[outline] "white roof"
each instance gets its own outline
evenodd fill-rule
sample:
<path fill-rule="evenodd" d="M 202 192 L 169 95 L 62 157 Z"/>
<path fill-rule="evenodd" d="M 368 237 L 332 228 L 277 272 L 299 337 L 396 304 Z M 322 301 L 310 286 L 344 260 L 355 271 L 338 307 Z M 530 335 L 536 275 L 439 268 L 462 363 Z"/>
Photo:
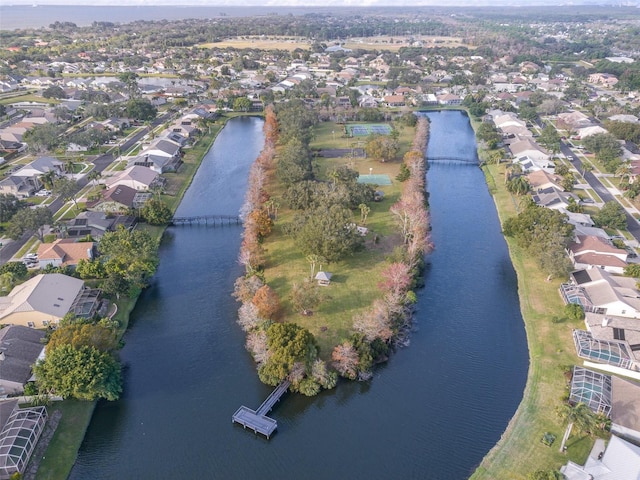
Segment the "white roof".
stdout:
<path fill-rule="evenodd" d="M 70 309 L 78 294 L 84 287 L 84 281 L 62 274 L 55 273 L 53 274 L 40 274 L 13 288 L 9 295 L 5 297 L 0 297 L 0 319 L 17 312 L 31 312 L 35 311 L 62 318 Z"/>
<path fill-rule="evenodd" d="M 599 126 L 588 126 L 590 127 L 586 127 L 579 129 L 578 130 L 578 135 L 582 138 L 583 138 L 600 133 L 607 133 L 607 130 Z"/>
<path fill-rule="evenodd" d="M 324 281 L 328 281 L 331 279 L 332 275 L 332 274 L 328 272 L 321 271 L 316 274 L 315 279 L 318 280 Z"/>

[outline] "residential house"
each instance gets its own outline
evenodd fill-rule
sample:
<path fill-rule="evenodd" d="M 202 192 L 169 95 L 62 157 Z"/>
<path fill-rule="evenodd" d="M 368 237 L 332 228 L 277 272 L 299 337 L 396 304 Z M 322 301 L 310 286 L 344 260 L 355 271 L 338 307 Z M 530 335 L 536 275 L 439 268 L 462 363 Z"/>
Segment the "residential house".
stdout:
<path fill-rule="evenodd" d="M 584 465 L 580 465 L 570 461 L 559 469 L 565 480 L 609 480 L 636 479 L 640 478 L 640 447 L 639 447 L 613 434 L 610 439 L 606 449 L 604 449 L 604 440 L 598 438 L 592 452 L 588 457 Z"/>
<path fill-rule="evenodd" d="M 546 190 L 549 188 L 554 188 L 561 191 L 563 190 L 562 183 L 562 177 L 553 173 L 550 173 L 543 170 L 535 170 L 526 175 L 526 179 L 534 192 Z"/>
<path fill-rule="evenodd" d="M 555 210 L 565 210 L 573 203 L 579 203 L 580 199 L 578 196 L 572 193 L 559 190 L 553 187 L 550 187 L 546 189 L 540 189 L 531 196 L 536 205 Z"/>
<path fill-rule="evenodd" d="M 74 268 L 81 259 L 88 260 L 92 260 L 94 256 L 95 243 L 91 242 L 78 242 L 74 239 L 58 239 L 51 243 L 44 243 L 40 244 L 37 251 L 39 268 L 43 269 L 50 265 L 54 267 L 66 266 Z"/>
<path fill-rule="evenodd" d="M 162 179 L 158 173 L 150 168 L 144 166 L 134 165 L 103 180 L 105 184 L 109 189 L 117 185 L 125 185 L 139 191 L 147 191 L 157 184 L 162 183 Z"/>
<path fill-rule="evenodd" d="M 133 228 L 136 223 L 135 217 L 129 216 L 118 216 L 108 215 L 104 212 L 85 211 L 80 213 L 77 217 L 69 222 L 64 228 L 63 233 L 66 237 L 73 238 L 80 238 L 88 236 L 97 239 L 101 238 L 106 232 L 115 230 L 119 225 L 123 225 L 127 229 Z"/>
<path fill-rule="evenodd" d="M 612 387 L 611 432 L 617 435 L 628 439 L 640 444 L 640 403 L 638 400 L 640 397 L 640 384 L 612 375 Z M 636 478 L 640 478 L 640 464 L 639 464 Z M 619 477 L 622 478 L 631 478 L 629 477 Z"/>
<path fill-rule="evenodd" d="M 548 172 L 553 172 L 556 166 L 551 159 L 550 155 L 543 149 L 536 142 L 529 138 L 524 138 L 508 145 L 508 149 L 510 150 L 514 163 L 519 163 L 525 172 L 540 170 L 544 170 Z"/>
<path fill-rule="evenodd" d="M 87 298 L 83 281 L 63 274 L 55 273 L 51 274 L 40 274 L 13 288 L 8 295 L 0 298 L 0 323 L 5 324 L 20 325 L 39 328 L 58 323 L 68 312 L 78 309 L 86 313 L 87 318 L 92 316 L 97 308 L 97 297 Z"/>
<path fill-rule="evenodd" d="M 492 116 L 496 128 L 502 129 L 506 127 L 517 127 L 526 128 L 526 122 L 518 118 L 517 115 L 511 112 L 507 112 Z"/>
<path fill-rule="evenodd" d="M 454 94 L 448 93 L 444 93 L 446 94 L 437 95 L 438 100 L 439 104 L 444 105 L 461 105 L 463 100 L 460 96 Z"/>
<path fill-rule="evenodd" d="M 0 329 L 0 396 L 22 394 L 24 386 L 33 376 L 32 367 L 38 360 L 44 357 L 45 346 L 43 342 L 46 335 L 45 331 L 17 325 L 13 325 Z"/>
<path fill-rule="evenodd" d="M 614 358 L 618 364 L 620 360 L 626 360 L 628 368 L 634 371 L 640 371 L 640 323 L 637 319 L 633 319 L 609 315 L 600 314 L 592 312 L 586 312 L 585 317 L 585 323 L 587 331 L 591 336 L 592 341 L 602 342 L 606 345 L 612 342 L 620 347 L 619 351 L 625 354 L 618 357 L 628 357 L 626 358 Z"/>
<path fill-rule="evenodd" d="M 15 175 L 20 176 L 39 176 L 47 173 L 51 171 L 55 172 L 58 176 L 64 174 L 64 162 L 52 157 L 44 156 L 36 159 L 15 172 Z"/>
<path fill-rule="evenodd" d="M 590 126 L 577 129 L 577 139 L 583 139 L 589 136 L 602 133 L 607 133 L 607 130 L 600 126 L 596 125 L 594 126 Z"/>
<path fill-rule="evenodd" d="M 575 240 L 568 248 L 569 257 L 576 269 L 583 269 L 593 267 L 600 268 L 611 273 L 622 274 L 627 264 L 628 251 L 614 247 L 608 240 L 593 236 L 588 236 L 578 235 Z"/>
<path fill-rule="evenodd" d="M 24 199 L 29 197 L 42 187 L 37 177 L 26 177 L 14 175 L 11 175 L 0 181 L 0 193 L 4 194 L 13 195 L 20 199 Z"/>
<path fill-rule="evenodd" d="M 579 111 L 572 111 L 558 114 L 557 117 L 561 125 L 565 125 L 569 127 L 574 130 L 585 127 L 590 126 L 592 123 L 589 117 L 583 113 Z"/>
<path fill-rule="evenodd" d="M 596 312 L 608 315 L 630 318 L 640 318 L 640 293 L 636 287 L 636 279 L 612 274 L 602 269 L 592 268 L 571 272 L 571 284 L 585 294 L 580 302 L 586 311 Z"/>
<path fill-rule="evenodd" d="M 609 120 L 613 121 L 629 123 L 639 123 L 640 121 L 638 117 L 634 115 L 628 114 L 619 114 L 609 117 Z"/>
<path fill-rule="evenodd" d="M 530 130 L 525 127 L 515 126 L 506 126 L 500 128 L 502 135 L 507 138 L 511 138 L 516 139 L 513 141 L 518 141 L 527 138 L 532 138 L 533 134 Z"/>
<path fill-rule="evenodd" d="M 92 211 L 110 213 L 120 213 L 125 214 L 131 210 L 135 210 L 141 208 L 152 195 L 151 193 L 138 191 L 126 185 L 116 185 L 102 192 L 102 197 L 98 200 L 87 203 L 87 208 Z"/>
<path fill-rule="evenodd" d="M 569 211 L 564 209 L 559 209 L 560 212 L 567 216 L 567 222 L 575 226 L 592 227 L 595 225 L 589 214 L 574 212 Z M 605 236 L 599 235 L 592 235 L 594 236 L 608 240 L 610 240 L 608 236 L 605 231 Z M 581 235 L 588 236 L 581 233 L 576 233 L 576 235 Z"/>
<path fill-rule="evenodd" d="M 387 107 L 401 107 L 406 105 L 404 96 L 402 95 L 387 95 L 389 96 L 385 96 L 383 100 Z"/>
<path fill-rule="evenodd" d="M 616 76 L 611 74 L 605 73 L 594 73 L 589 75 L 588 80 L 589 83 L 611 87 L 615 86 L 619 82 Z"/>

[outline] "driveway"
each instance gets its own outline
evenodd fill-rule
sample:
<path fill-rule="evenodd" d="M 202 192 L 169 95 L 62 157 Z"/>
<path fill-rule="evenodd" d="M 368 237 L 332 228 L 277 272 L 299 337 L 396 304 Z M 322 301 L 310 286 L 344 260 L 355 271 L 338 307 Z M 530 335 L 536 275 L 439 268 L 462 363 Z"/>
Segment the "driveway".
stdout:
<path fill-rule="evenodd" d="M 594 174 L 593 172 L 585 172 L 584 178 L 590 186 L 601 198 L 605 202 L 613 200 L 617 201 L 616 197 L 606 188 Z M 561 151 L 575 168 L 582 173 L 582 162 L 578 156 L 563 142 L 561 140 Z M 625 212 L 627 219 L 627 227 L 630 234 L 640 243 L 640 224 L 625 208 Z"/>

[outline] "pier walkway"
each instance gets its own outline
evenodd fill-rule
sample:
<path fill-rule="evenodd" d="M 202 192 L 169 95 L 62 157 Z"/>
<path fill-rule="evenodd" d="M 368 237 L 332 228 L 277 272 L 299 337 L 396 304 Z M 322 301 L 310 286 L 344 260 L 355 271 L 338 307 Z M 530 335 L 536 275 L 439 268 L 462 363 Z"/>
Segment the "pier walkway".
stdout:
<path fill-rule="evenodd" d="M 269 439 L 271 435 L 277 428 L 277 421 L 267 416 L 266 415 L 280 399 L 283 394 L 287 391 L 290 385 L 289 381 L 285 380 L 277 386 L 259 407 L 255 411 L 245 406 L 241 406 L 232 416 L 232 423 L 238 423 L 246 429 L 248 427 L 256 433 L 260 433 L 264 435 Z"/>

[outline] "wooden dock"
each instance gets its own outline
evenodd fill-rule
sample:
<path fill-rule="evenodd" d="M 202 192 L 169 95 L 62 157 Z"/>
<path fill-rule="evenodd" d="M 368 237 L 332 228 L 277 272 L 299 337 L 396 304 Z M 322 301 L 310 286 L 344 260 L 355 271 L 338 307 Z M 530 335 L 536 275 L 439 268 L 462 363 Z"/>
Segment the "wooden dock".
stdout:
<path fill-rule="evenodd" d="M 241 425 L 246 429 L 248 427 L 256 433 L 264 434 L 268 440 L 272 434 L 277 428 L 277 421 L 267 416 L 266 415 L 280 399 L 283 394 L 287 391 L 290 385 L 289 381 L 285 380 L 277 386 L 259 407 L 255 411 L 245 406 L 241 406 L 232 416 L 232 423 L 237 423 Z"/>
<path fill-rule="evenodd" d="M 209 226 L 219 226 L 235 224 L 238 225 L 242 223 L 242 219 L 238 216 L 226 215 L 200 215 L 202 216 L 180 217 L 176 217 L 172 218 L 171 223 L 173 225 L 182 225 L 203 224 Z"/>

